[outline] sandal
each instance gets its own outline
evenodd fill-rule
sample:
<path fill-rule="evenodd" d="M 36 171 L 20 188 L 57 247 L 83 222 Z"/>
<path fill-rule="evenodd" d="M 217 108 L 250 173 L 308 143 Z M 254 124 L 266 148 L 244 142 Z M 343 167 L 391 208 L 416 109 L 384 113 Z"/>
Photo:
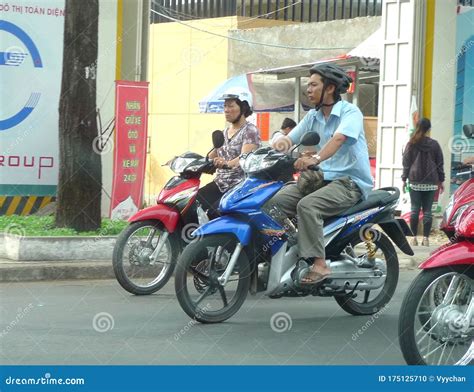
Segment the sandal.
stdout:
<path fill-rule="evenodd" d="M 300 284 L 303 285 L 312 285 L 320 282 L 324 280 L 330 276 L 331 272 L 321 273 L 314 271 L 311 270 L 301 279 Z"/>

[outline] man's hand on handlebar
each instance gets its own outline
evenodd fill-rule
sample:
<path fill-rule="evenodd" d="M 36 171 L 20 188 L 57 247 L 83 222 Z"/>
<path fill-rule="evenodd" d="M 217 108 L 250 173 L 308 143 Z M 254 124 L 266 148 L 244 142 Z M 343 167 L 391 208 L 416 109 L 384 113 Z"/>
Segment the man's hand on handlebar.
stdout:
<path fill-rule="evenodd" d="M 296 169 L 301 171 L 308 170 L 308 167 L 313 165 L 317 165 L 318 163 L 317 159 L 312 157 L 313 156 L 304 156 L 302 157 L 297 159 L 294 164 L 295 169 Z"/>

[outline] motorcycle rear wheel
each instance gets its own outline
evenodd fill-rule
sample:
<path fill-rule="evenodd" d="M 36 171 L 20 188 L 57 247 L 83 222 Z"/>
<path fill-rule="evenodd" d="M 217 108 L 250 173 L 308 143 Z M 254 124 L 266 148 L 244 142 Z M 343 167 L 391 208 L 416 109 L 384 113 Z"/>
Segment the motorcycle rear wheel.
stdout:
<path fill-rule="evenodd" d="M 474 268 L 470 266 L 453 266 L 424 270 L 415 278 L 405 296 L 400 310 L 399 325 L 399 344 L 406 362 L 410 365 L 466 365 L 473 362 L 474 354 L 474 330 L 471 326 L 464 331 L 463 327 L 456 328 L 451 317 L 453 311 L 465 309 L 469 304 L 474 291 Z M 443 304 L 450 284 L 454 293 L 447 302 L 450 303 Z"/>
<path fill-rule="evenodd" d="M 175 287 L 177 298 L 182 308 L 188 316 L 202 323 L 217 323 L 222 322 L 233 316 L 240 308 L 245 300 L 250 287 L 250 273 L 249 262 L 244 250 L 242 250 L 226 285 L 222 286 L 216 279 L 223 274 L 230 257 L 224 259 L 224 266 L 216 255 L 227 253 L 232 256 L 237 244 L 237 239 L 232 235 L 220 234 L 205 236 L 190 244 L 185 248 L 178 261 L 175 274 Z M 226 251 L 222 253 L 219 248 Z"/>
<path fill-rule="evenodd" d="M 117 280 L 122 287 L 129 292 L 136 295 L 148 295 L 154 293 L 159 290 L 167 283 L 173 272 L 179 252 L 179 240 L 174 233 L 169 235 L 155 263 L 152 263 L 149 257 L 157 245 L 160 236 L 164 234 L 165 230 L 159 222 L 152 220 L 133 222 L 118 236 L 113 253 L 113 269 Z"/>
<path fill-rule="evenodd" d="M 384 284 L 380 290 L 375 294 L 368 290 L 354 292 L 359 295 L 363 294 L 362 302 L 358 301 L 354 298 L 348 295 L 334 297 L 341 308 L 352 315 L 371 315 L 380 311 L 385 307 L 392 297 L 397 286 L 399 274 L 399 266 L 398 257 L 395 249 L 390 240 L 382 232 L 377 232 L 377 236 L 373 240 L 377 250 L 376 254 L 376 258 L 383 256 L 385 261 L 386 275 L 386 279 Z M 354 247 L 358 246 L 363 247 L 363 241 L 359 238 L 350 244 Z"/>

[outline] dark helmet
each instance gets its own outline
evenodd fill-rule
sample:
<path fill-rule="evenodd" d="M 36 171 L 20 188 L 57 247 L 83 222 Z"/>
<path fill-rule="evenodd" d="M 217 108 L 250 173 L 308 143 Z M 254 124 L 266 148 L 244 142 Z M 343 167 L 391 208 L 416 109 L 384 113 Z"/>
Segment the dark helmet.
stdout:
<path fill-rule="evenodd" d="M 310 74 L 318 74 L 326 80 L 335 84 L 337 93 L 342 94 L 346 92 L 350 85 L 353 81 L 351 77 L 349 77 L 343 69 L 337 66 L 330 64 L 316 64 L 310 68 Z"/>

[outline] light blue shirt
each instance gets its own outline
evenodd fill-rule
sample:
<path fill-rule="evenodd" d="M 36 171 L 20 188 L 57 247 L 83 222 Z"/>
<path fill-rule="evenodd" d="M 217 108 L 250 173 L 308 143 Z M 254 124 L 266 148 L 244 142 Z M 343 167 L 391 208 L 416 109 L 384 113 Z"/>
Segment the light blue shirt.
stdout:
<path fill-rule="evenodd" d="M 322 112 L 311 109 L 298 125 L 287 135 L 294 144 L 299 143 L 301 136 L 310 131 L 317 132 L 321 138 L 319 146 L 324 146 L 336 132 L 344 135 L 348 138 L 334 155 L 320 164 L 325 180 L 335 180 L 339 178 L 349 176 L 359 187 L 365 200 L 373 187 L 373 179 L 370 172 L 370 167 L 367 144 L 363 127 L 363 115 L 357 106 L 345 101 L 339 101 L 333 107 L 330 115 L 326 121 Z"/>

